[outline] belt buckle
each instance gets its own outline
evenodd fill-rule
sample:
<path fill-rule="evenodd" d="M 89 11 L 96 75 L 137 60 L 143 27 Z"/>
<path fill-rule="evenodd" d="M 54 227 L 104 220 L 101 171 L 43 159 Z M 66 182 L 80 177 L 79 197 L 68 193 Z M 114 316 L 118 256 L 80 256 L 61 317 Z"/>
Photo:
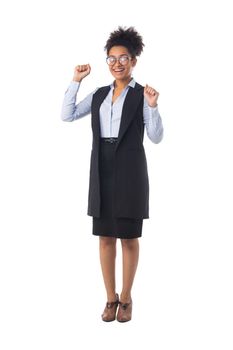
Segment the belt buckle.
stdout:
<path fill-rule="evenodd" d="M 109 137 L 109 142 L 112 143 L 116 142 L 115 141 L 112 137 L 110 139 Z"/>

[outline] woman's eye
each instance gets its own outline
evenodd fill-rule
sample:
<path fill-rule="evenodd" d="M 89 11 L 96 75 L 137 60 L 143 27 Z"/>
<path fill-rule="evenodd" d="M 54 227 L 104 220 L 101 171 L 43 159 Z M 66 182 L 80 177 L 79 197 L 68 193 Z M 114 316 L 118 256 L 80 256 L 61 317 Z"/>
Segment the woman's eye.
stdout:
<path fill-rule="evenodd" d="M 126 56 L 122 56 L 120 59 L 121 62 L 125 63 L 128 59 L 128 57 Z"/>

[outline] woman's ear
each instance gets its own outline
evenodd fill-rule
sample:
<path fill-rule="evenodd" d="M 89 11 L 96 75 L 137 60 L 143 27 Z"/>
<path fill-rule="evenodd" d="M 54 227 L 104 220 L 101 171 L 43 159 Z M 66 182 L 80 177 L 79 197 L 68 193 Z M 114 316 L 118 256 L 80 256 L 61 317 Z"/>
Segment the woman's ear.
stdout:
<path fill-rule="evenodd" d="M 136 57 L 132 59 L 132 66 L 135 67 L 137 62 L 137 61 Z"/>

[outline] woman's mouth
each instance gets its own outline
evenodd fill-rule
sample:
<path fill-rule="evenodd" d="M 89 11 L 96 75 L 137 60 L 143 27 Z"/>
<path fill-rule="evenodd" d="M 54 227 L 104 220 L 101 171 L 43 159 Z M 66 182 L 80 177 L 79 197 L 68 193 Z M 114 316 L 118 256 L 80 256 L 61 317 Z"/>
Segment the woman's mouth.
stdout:
<path fill-rule="evenodd" d="M 119 69 L 114 69 L 112 70 L 116 73 L 120 73 L 124 71 L 124 68 L 117 68 Z"/>

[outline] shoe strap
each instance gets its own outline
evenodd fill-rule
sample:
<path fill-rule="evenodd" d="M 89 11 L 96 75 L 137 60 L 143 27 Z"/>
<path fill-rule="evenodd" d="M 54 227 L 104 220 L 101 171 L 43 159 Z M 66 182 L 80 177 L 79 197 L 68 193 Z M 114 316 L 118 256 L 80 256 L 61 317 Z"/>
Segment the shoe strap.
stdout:
<path fill-rule="evenodd" d="M 107 302 L 106 305 L 107 308 L 111 308 L 116 305 L 118 305 L 119 301 L 118 300 L 114 302 Z"/>
<path fill-rule="evenodd" d="M 132 302 L 127 303 L 123 303 L 119 301 L 119 304 L 125 311 Z"/>

